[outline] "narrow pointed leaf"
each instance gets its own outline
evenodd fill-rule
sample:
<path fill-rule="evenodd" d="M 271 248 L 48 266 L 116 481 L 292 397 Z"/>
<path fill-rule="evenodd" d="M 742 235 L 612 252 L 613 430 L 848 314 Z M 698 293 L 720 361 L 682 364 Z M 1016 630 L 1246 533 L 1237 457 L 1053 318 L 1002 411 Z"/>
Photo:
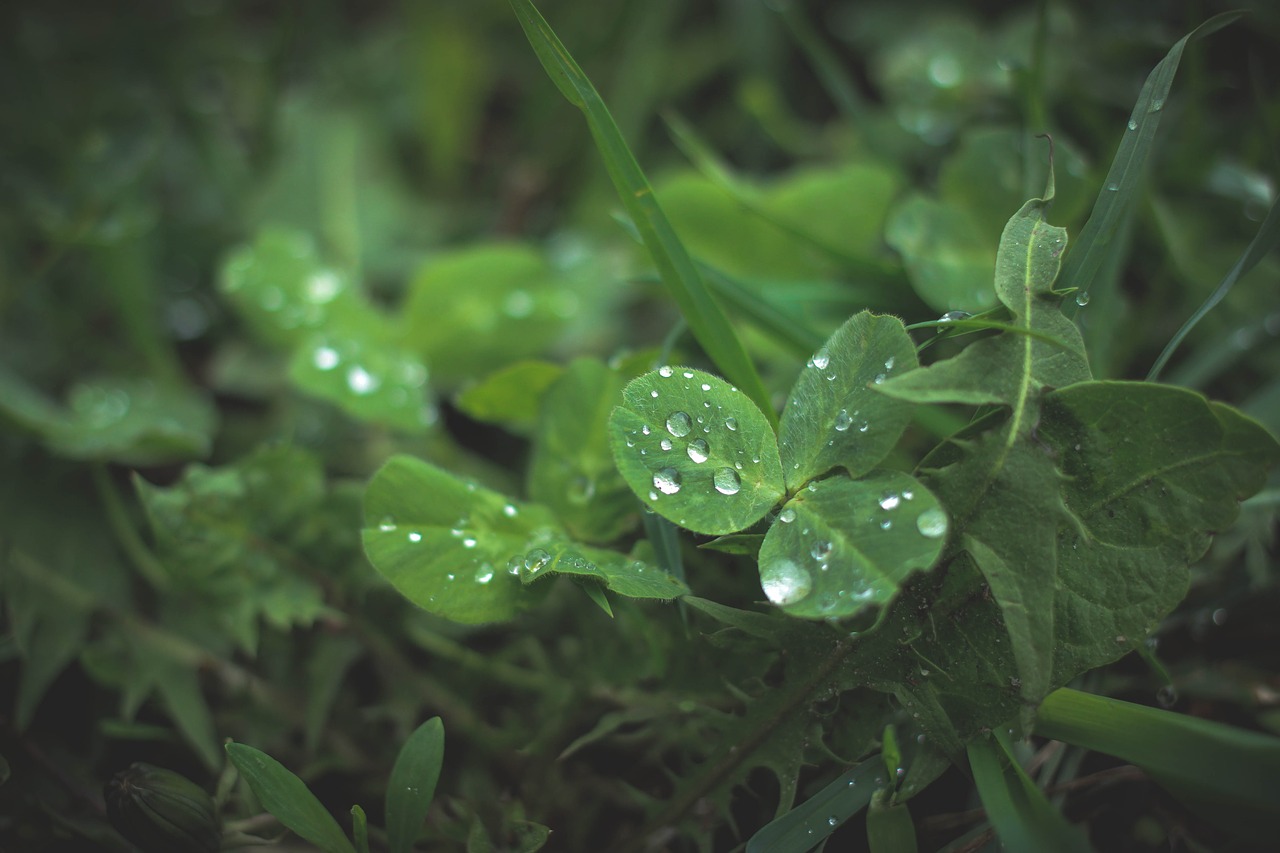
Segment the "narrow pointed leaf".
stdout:
<path fill-rule="evenodd" d="M 739 384 L 761 410 L 770 424 L 777 424 L 766 391 L 755 368 L 728 319 L 707 286 L 658 203 L 647 178 L 636 161 L 599 94 L 532 2 L 525 0 L 510 0 L 511 6 L 545 70 L 570 103 L 582 110 L 623 206 L 634 223 L 663 280 L 700 345 L 727 377 Z"/>
<path fill-rule="evenodd" d="M 990 737 L 970 742 L 967 752 L 975 783 L 985 809 L 1005 849 L 1013 851 L 1034 850 L 1049 853 L 1087 853 L 1091 848 L 1078 829 L 1070 825 L 1035 786 L 1001 743 Z"/>
<path fill-rule="evenodd" d="M 327 853 L 355 853 L 354 848 L 332 816 L 315 797 L 304 782 L 273 758 L 252 747 L 237 743 L 227 743 L 226 750 L 228 757 L 248 783 L 258 801 L 287 828 Z"/>
<path fill-rule="evenodd" d="M 386 826 L 391 853 L 410 853 L 423 825 L 435 791 L 443 760 L 444 750 L 444 730 L 440 717 L 433 717 L 420 725 L 410 736 L 400 750 L 387 783 L 386 804 Z"/>

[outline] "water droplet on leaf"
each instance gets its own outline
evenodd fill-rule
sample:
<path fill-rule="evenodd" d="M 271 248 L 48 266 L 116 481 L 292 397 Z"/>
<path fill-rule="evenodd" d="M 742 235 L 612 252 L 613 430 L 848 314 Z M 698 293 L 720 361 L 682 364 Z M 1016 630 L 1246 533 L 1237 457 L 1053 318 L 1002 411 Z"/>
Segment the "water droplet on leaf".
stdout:
<path fill-rule="evenodd" d="M 695 439 L 688 444 L 687 451 L 689 458 L 694 462 L 700 464 L 706 462 L 709 456 L 709 447 L 706 441 L 701 439 Z"/>
<path fill-rule="evenodd" d="M 948 527 L 948 520 L 945 512 L 937 508 L 930 508 L 921 513 L 918 517 L 916 523 L 918 531 L 927 538 L 938 538 L 946 534 Z"/>
<path fill-rule="evenodd" d="M 669 433 L 675 437 L 683 437 L 687 435 L 692 427 L 692 421 L 689 415 L 682 411 L 678 411 L 671 414 L 666 421 L 666 427 Z"/>
<path fill-rule="evenodd" d="M 882 509 L 889 510 L 896 508 L 900 502 L 900 496 L 896 493 L 889 492 L 883 495 L 879 501 L 879 504 Z"/>
<path fill-rule="evenodd" d="M 1088 292 L 1082 290 L 1077 293 L 1075 297 L 1075 301 L 1078 306 L 1083 307 L 1089 304 L 1090 300 L 1090 296 Z"/>
<path fill-rule="evenodd" d="M 834 423 L 834 429 L 839 432 L 845 432 L 853 425 L 853 419 L 846 409 L 841 409 L 837 414 Z"/>
<path fill-rule="evenodd" d="M 769 600 L 776 605 L 783 606 L 795 603 L 804 599 L 812 590 L 812 579 L 808 572 L 790 560 L 780 559 L 769 564 L 761 569 L 761 582 L 762 588 Z"/>
<path fill-rule="evenodd" d="M 813 355 L 808 364 L 809 367 L 813 367 L 821 370 L 826 368 L 830 361 L 830 355 L 827 347 L 822 347 Z"/>
<path fill-rule="evenodd" d="M 790 523 L 794 521 L 796 517 L 796 513 L 794 509 L 790 507 L 786 507 L 779 513 L 778 520 L 783 523 Z"/>
<path fill-rule="evenodd" d="M 673 468 L 665 468 L 654 474 L 653 479 L 653 484 L 656 489 L 665 494 L 675 494 L 680 490 L 682 478 L 680 472 Z"/>
<path fill-rule="evenodd" d="M 738 493 L 740 489 L 740 479 L 737 473 L 733 469 L 727 468 L 722 468 L 717 470 L 714 476 L 714 485 L 717 491 L 725 495 L 732 495 Z"/>

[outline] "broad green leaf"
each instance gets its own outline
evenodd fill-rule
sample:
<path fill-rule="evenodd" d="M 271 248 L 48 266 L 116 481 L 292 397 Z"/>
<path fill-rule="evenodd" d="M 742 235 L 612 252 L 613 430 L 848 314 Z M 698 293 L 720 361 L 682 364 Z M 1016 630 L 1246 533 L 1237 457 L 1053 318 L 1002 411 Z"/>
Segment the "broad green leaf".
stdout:
<path fill-rule="evenodd" d="M 623 401 L 614 411 L 610 423 L 612 447 L 618 469 L 634 493 L 664 518 L 695 532 L 719 535 L 737 532 L 756 522 L 783 496 L 784 487 L 776 440 L 768 421 L 751 400 L 716 376 L 688 368 L 666 366 L 632 380 L 623 391 Z"/>
<path fill-rule="evenodd" d="M 436 378 L 450 384 L 493 371 L 513 361 L 538 355 L 559 337 L 580 298 L 562 271 L 554 270 L 540 252 L 523 244 L 481 244 L 431 256 L 414 276 L 401 311 L 401 345 L 426 360 Z"/>
<path fill-rule="evenodd" d="M 266 228 L 259 232 L 253 244 L 237 249 L 227 260 L 222 271 L 221 290 L 261 338 L 283 347 L 299 346 L 319 330 L 362 338 L 377 336 L 383 331 L 385 319 L 363 298 L 349 274 L 324 264 L 313 241 L 305 232 L 280 228 Z"/>
<path fill-rule="evenodd" d="M 1147 77 L 1124 130 L 1120 130 L 1121 141 L 1091 213 L 1064 265 L 1061 284 L 1064 290 L 1076 289 L 1086 292 L 1106 257 L 1108 244 L 1114 235 L 1121 232 L 1120 223 L 1135 199 L 1146 172 L 1146 164 L 1156 143 L 1157 131 L 1183 51 L 1190 40 L 1208 35 L 1236 20 L 1243 12 L 1225 12 L 1207 20 L 1178 41 Z"/>
<path fill-rule="evenodd" d="M 528 497 L 549 507 L 569 533 L 581 541 L 601 543 L 615 539 L 636 523 L 636 506 L 632 493 L 615 466 L 609 443 L 609 416 L 620 397 L 625 380 L 621 373 L 594 359 L 579 359 L 570 364 L 543 394 L 527 476 Z"/>
<path fill-rule="evenodd" d="M 931 567 L 941 553 L 948 527 L 948 518 L 933 495 L 910 475 L 880 470 L 856 481 L 840 474 L 811 483 L 788 501 L 767 533 L 759 555 L 761 585 L 769 600 L 790 615 L 808 618 L 848 617 L 893 600 L 907 575 Z"/>
<path fill-rule="evenodd" d="M 864 311 L 848 319 L 809 360 L 795 383 L 783 413 L 779 434 L 780 456 L 788 489 L 793 491 L 835 467 L 842 467 L 855 477 L 872 469 L 892 450 L 910 419 L 912 404 L 876 393 L 873 388 L 894 375 L 915 369 L 918 363 L 914 345 L 898 318 L 874 315 Z"/>
<path fill-rule="evenodd" d="M 905 802 L 892 802 L 892 797 L 887 790 L 882 789 L 872 798 L 867 817 L 867 840 L 870 853 L 914 853 L 918 849 L 915 830 L 908 806 Z"/>
<path fill-rule="evenodd" d="M 407 456 L 394 456 L 374 475 L 366 491 L 363 545 L 372 564 L 402 595 L 425 610 L 458 622 L 473 623 L 507 620 L 532 601 L 509 565 L 515 557 L 554 543 L 564 537 L 548 510 L 540 505 L 517 503 L 500 494 L 460 479 L 426 462 Z"/>
<path fill-rule="evenodd" d="M 421 830 L 434 795 L 443 760 L 444 750 L 444 730 L 440 717 L 433 717 L 423 723 L 412 733 L 399 752 L 387 782 L 386 801 L 386 825 L 389 841 L 390 853 L 410 853 Z"/>
<path fill-rule="evenodd" d="M 530 0 L 509 0 L 530 43 L 549 76 L 570 103 L 582 110 L 620 199 L 695 338 L 717 366 L 727 376 L 740 385 L 773 426 L 776 422 L 767 391 L 729 320 L 707 286 L 656 199 L 653 190 L 596 89 Z"/>
<path fill-rule="evenodd" d="M 354 853 L 354 848 L 332 816 L 315 797 L 305 783 L 274 759 L 253 747 L 238 743 L 227 743 L 226 750 L 228 757 L 247 782 L 254 795 L 265 809 L 277 818 L 281 824 L 326 853 Z"/>
<path fill-rule="evenodd" d="M 629 597 L 668 600 L 687 594 L 689 590 L 685 584 L 670 574 L 656 567 L 611 551 L 564 542 L 533 549 L 524 556 L 518 569 L 521 580 L 526 584 L 553 574 L 565 574 L 600 581 L 612 591 Z"/>
<path fill-rule="evenodd" d="M 1036 734 L 1111 755 L 1143 768 L 1189 806 L 1227 828 L 1264 845 L 1274 840 L 1276 802 L 1280 800 L 1280 738 L 1215 722 L 1063 688 L 1049 695 L 1039 708 Z"/>
<path fill-rule="evenodd" d="M 1268 469 L 1280 462 L 1280 446 L 1260 425 L 1232 409 L 1184 389 L 1135 382 L 1090 382 L 1057 391 L 1047 397 L 1038 437 L 1060 459 L 1062 496 L 1074 522 L 1059 533 L 1054 670 L 1055 685 L 1065 684 L 1078 673 L 1113 660 L 1138 643 L 1183 596 L 1188 582 L 1187 566 L 1207 550 L 1212 532 L 1227 529 L 1239 514 L 1238 502 L 1264 486 Z"/>
<path fill-rule="evenodd" d="M 885 240 L 901 255 L 913 288 L 922 299 L 937 311 L 964 310 L 974 314 L 996 303 L 991 284 L 995 260 L 987 240 L 967 210 L 914 193 L 895 207 L 886 225 Z"/>
<path fill-rule="evenodd" d="M 563 368 L 553 363 L 529 360 L 512 363 L 492 373 L 460 393 L 456 401 L 459 408 L 472 418 L 485 422 L 499 424 L 523 434 L 532 431 L 537 422 L 541 399 L 547 388 L 563 373 Z"/>
<path fill-rule="evenodd" d="M 386 344 L 384 337 L 349 337 L 320 333 L 309 338 L 294 351 L 289 363 L 289 378 L 300 391 L 337 405 L 353 417 L 411 432 L 421 432 L 433 423 L 436 416 L 434 407 L 425 393 L 428 372 L 424 364 L 414 355 Z"/>
<path fill-rule="evenodd" d="M 970 765 L 982 804 L 1004 847 L 1009 850 L 1045 851 L 1049 853 L 1084 853 L 1091 849 L 1081 831 L 1069 824 L 1031 781 L 1011 755 L 1003 742 L 988 737 L 972 741 L 967 748 Z"/>

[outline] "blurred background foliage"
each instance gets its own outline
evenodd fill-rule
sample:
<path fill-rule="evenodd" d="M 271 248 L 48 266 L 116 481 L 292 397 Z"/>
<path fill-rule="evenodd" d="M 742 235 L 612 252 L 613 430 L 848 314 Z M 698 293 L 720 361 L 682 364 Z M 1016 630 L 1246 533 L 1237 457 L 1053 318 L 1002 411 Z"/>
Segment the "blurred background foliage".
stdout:
<path fill-rule="evenodd" d="M 366 566 L 357 537 L 362 482 L 392 451 L 412 452 L 510 494 L 526 494 L 524 465 L 541 452 L 538 402 L 573 356 L 646 364 L 679 321 L 625 227 L 586 128 L 542 73 L 505 2 L 268 2 L 6 3 L 0 11 L 0 576 L 5 607 L 0 649 L 0 749 L 14 777 L 0 788 L 0 847 L 25 850 L 126 849 L 102 827 L 98 781 L 136 758 L 175 767 L 208 782 L 221 765 L 221 737 L 251 742 L 285 760 L 340 810 L 379 791 L 396 746 L 424 716 L 441 714 L 452 745 L 431 827 L 436 843 L 519 850 L 526 818 L 555 827 L 560 850 L 600 849 L 662 796 L 731 701 L 718 682 L 762 678 L 758 662 L 686 638 L 679 610 L 618 602 L 613 621 L 554 590 L 531 617 L 498 629 L 445 625 L 407 606 Z M 779 403 L 813 341 L 865 306 L 916 322 L 989 307 L 996 245 L 1006 217 L 1044 186 L 1046 130 L 1055 140 L 1058 197 L 1050 219 L 1076 233 L 1086 219 L 1143 78 L 1172 42 L 1224 5 L 1211 2 L 1093 3 L 955 4 L 703 0 L 545 1 L 541 9 L 601 90 L 678 231 L 701 263 L 805 332 L 798 343 L 743 320 L 744 332 Z M 1262 2 L 1242 21 L 1191 48 L 1180 70 L 1145 193 L 1079 314 L 1097 377 L 1141 378 L 1162 346 L 1230 268 L 1274 200 L 1280 167 L 1280 9 Z M 1183 709 L 1280 732 L 1274 488 L 1254 500 L 1201 566 L 1189 600 L 1156 637 Z M 1280 262 L 1262 262 L 1195 331 L 1165 377 L 1240 406 L 1280 433 Z M 1164 802 L 1124 789 L 1133 813 L 1098 820 L 1110 849 L 1155 849 L 1173 833 Z M 725 813 L 749 832 L 773 809 L 767 781 L 735 806 L 707 803 L 703 831 L 729 850 Z M 725 560 L 706 559 L 698 594 L 737 605 L 759 598 Z M 1131 661 L 1095 675 L 1094 690 L 1152 699 L 1159 681 Z M 568 481 L 564 504 L 587 531 L 597 481 Z M 907 440 L 904 461 L 933 441 L 927 423 Z M 967 808 L 954 790 L 938 811 Z"/>

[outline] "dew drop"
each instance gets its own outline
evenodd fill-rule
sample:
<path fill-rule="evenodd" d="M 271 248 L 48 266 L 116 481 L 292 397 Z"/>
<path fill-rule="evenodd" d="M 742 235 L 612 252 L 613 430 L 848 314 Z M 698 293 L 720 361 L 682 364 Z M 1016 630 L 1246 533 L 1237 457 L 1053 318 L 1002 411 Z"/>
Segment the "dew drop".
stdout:
<path fill-rule="evenodd" d="M 666 421 L 666 427 L 669 433 L 675 437 L 684 437 L 689 433 L 692 427 L 692 420 L 686 412 L 678 411 L 671 414 Z"/>
<path fill-rule="evenodd" d="M 833 550 L 833 546 L 831 542 L 826 540 L 816 540 L 812 546 L 810 552 L 812 557 L 816 560 L 821 562 L 829 557 Z"/>
<path fill-rule="evenodd" d="M 352 392 L 358 395 L 364 395 L 374 392 L 380 385 L 382 381 L 358 364 L 348 370 L 346 376 L 348 386 Z"/>
<path fill-rule="evenodd" d="M 1137 129 L 1138 125 L 1137 121 L 1133 119 L 1129 119 L 1127 126 L 1128 130 L 1133 131 Z"/>
<path fill-rule="evenodd" d="M 778 520 L 784 524 L 793 522 L 796 517 L 796 513 L 794 509 L 790 507 L 786 507 L 779 513 Z"/>
<path fill-rule="evenodd" d="M 1089 304 L 1090 300 L 1090 294 L 1086 291 L 1082 290 L 1077 293 L 1075 297 L 1075 301 L 1078 306 L 1083 307 Z"/>
<path fill-rule="evenodd" d="M 384 516 L 379 523 L 378 529 L 385 532 L 395 530 L 397 526 L 395 518 L 391 516 Z"/>
<path fill-rule="evenodd" d="M 503 515 L 508 518 L 512 518 L 516 517 L 518 513 L 518 509 L 515 505 L 508 503 L 502 509 Z"/>
<path fill-rule="evenodd" d="M 888 519 L 884 519 L 879 525 L 882 530 L 888 530 L 892 528 L 892 521 Z"/>
<path fill-rule="evenodd" d="M 948 520 L 945 512 L 937 508 L 931 508 L 922 512 L 917 518 L 916 525 L 919 532 L 927 538 L 938 538 L 944 536 L 948 529 Z"/>
<path fill-rule="evenodd" d="M 1106 190 L 1110 192 L 1117 192 L 1119 188 L 1118 182 L 1112 182 L 1107 185 Z"/>
<path fill-rule="evenodd" d="M 490 564 L 486 563 L 478 568 L 475 575 L 475 581 L 480 584 L 487 584 L 494 578 L 494 572 L 493 568 Z"/>
<path fill-rule="evenodd" d="M 1163 708 L 1168 709 L 1174 707 L 1177 703 L 1179 699 L 1178 691 L 1170 684 L 1166 684 L 1159 688 L 1156 695 L 1158 704 Z"/>
<path fill-rule="evenodd" d="M 673 449 L 673 444 L 671 440 L 667 438 L 665 438 L 660 441 L 660 445 L 661 449 L 665 451 L 669 451 Z"/>
<path fill-rule="evenodd" d="M 761 569 L 761 582 L 762 588 L 769 600 L 776 605 L 785 606 L 802 600 L 812 591 L 812 579 L 807 571 L 789 559 L 780 559 L 769 564 Z"/>
<path fill-rule="evenodd" d="M 417 543 L 422 540 L 422 534 L 416 531 L 408 533 L 408 539 L 410 542 Z"/>
<path fill-rule="evenodd" d="M 882 384 L 886 379 L 886 373 L 880 373 L 875 376 L 873 380 L 873 384 L 878 385 Z"/>
<path fill-rule="evenodd" d="M 655 399 L 659 397 L 659 392 L 656 390 L 651 390 L 650 395 L 651 393 L 651 397 Z"/>
<path fill-rule="evenodd" d="M 660 375 L 665 378 L 668 378 L 672 376 L 674 372 L 673 367 L 665 365 L 660 367 L 658 371 Z"/>
<path fill-rule="evenodd" d="M 680 472 L 673 468 L 668 467 L 661 470 L 654 474 L 652 481 L 655 488 L 664 494 L 674 494 L 680 491 L 682 478 Z"/>
<path fill-rule="evenodd" d="M 895 357 L 891 356 L 884 362 L 884 367 L 886 371 L 892 370 L 895 364 Z"/>
<path fill-rule="evenodd" d="M 701 384 L 701 388 L 704 392 L 708 392 L 711 390 L 711 386 L 706 383 Z"/>
<path fill-rule="evenodd" d="M 732 495 L 740 492 L 740 477 L 733 469 L 725 467 L 717 470 L 714 476 L 714 486 L 719 493 L 726 495 Z"/>
<path fill-rule="evenodd" d="M 730 417 L 725 419 L 725 427 L 730 431 L 737 431 L 737 423 L 736 418 Z"/>
<path fill-rule="evenodd" d="M 939 319 L 938 323 L 952 323 L 972 317 L 972 313 L 956 310 L 958 311 L 949 311 L 943 314 Z"/>
<path fill-rule="evenodd" d="M 895 509 L 900 503 L 901 497 L 896 493 L 889 492 L 883 495 L 879 501 L 879 504 L 882 509 L 889 510 Z"/>
<path fill-rule="evenodd" d="M 544 549 L 534 549 L 527 553 L 523 561 L 523 568 L 530 573 L 536 573 L 546 566 L 550 561 L 551 557 Z"/>
<path fill-rule="evenodd" d="M 835 816 L 830 816 L 827 820 L 828 826 L 834 827 L 838 825 L 840 820 Z"/>
<path fill-rule="evenodd" d="M 476 547 L 477 543 L 477 539 L 469 536 L 462 539 L 462 543 L 463 547 L 469 549 Z"/>
<path fill-rule="evenodd" d="M 808 363 L 808 367 L 813 367 L 821 370 L 826 368 L 830 361 L 830 355 L 827 347 L 822 347 L 814 354 Z"/>
<path fill-rule="evenodd" d="M 706 441 L 702 439 L 695 439 L 688 444 L 687 451 L 689 458 L 694 462 L 698 464 L 706 462 L 709 456 L 709 447 Z"/>
<path fill-rule="evenodd" d="M 1158 112 L 1163 108 L 1164 104 L 1164 99 L 1155 99 L 1152 103 L 1150 109 L 1151 112 Z"/>
<path fill-rule="evenodd" d="M 330 370 L 336 367 L 340 360 L 339 353 L 331 347 L 325 346 L 321 346 L 316 349 L 313 354 L 313 364 L 320 370 L 325 371 Z"/>
<path fill-rule="evenodd" d="M 841 409 L 837 414 L 834 423 L 834 429 L 839 432 L 845 432 L 853 425 L 853 419 L 846 409 Z"/>

